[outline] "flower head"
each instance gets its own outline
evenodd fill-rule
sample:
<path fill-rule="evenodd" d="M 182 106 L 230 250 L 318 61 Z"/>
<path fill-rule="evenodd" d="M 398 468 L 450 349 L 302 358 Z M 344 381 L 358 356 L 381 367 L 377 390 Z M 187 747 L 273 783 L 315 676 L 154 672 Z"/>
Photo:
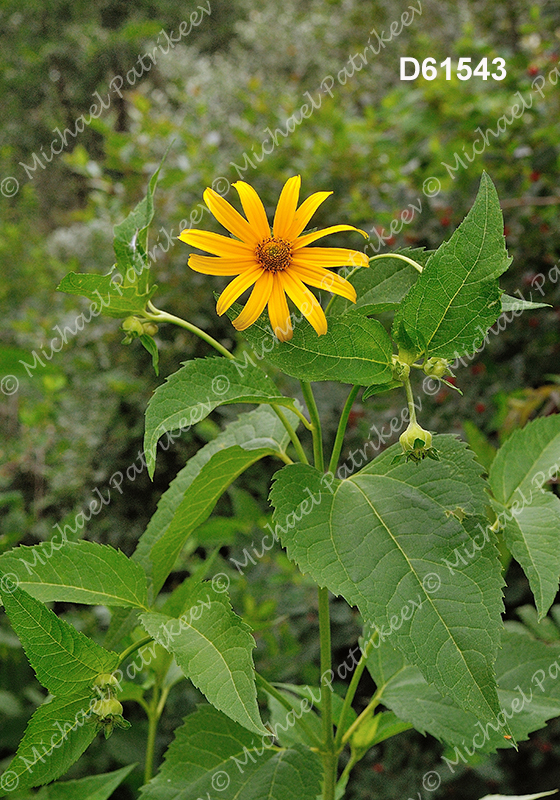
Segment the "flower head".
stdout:
<path fill-rule="evenodd" d="M 293 332 L 286 295 L 292 300 L 320 336 L 327 332 L 327 322 L 323 309 L 307 285 L 328 291 L 356 302 L 356 292 L 349 282 L 327 268 L 342 266 L 369 266 L 368 257 L 362 252 L 341 248 L 320 247 L 308 248 L 309 244 L 331 233 L 348 230 L 363 232 L 351 225 L 336 225 L 301 236 L 304 229 L 318 207 L 333 192 L 316 192 L 298 206 L 301 177 L 296 175 L 287 181 L 280 195 L 271 231 L 263 204 L 255 190 L 242 180 L 233 184 L 238 193 L 245 216 L 238 213 L 231 204 L 210 188 L 204 192 L 204 199 L 211 213 L 236 239 L 209 232 L 185 230 L 177 237 L 190 245 L 209 252 L 214 256 L 190 255 L 188 264 L 195 271 L 212 275 L 236 276 L 221 294 L 217 304 L 217 311 L 221 316 L 249 287 L 254 287 L 242 311 L 232 323 L 237 330 L 244 330 L 256 321 L 267 305 L 270 322 L 275 335 L 282 341 L 291 340 Z"/>

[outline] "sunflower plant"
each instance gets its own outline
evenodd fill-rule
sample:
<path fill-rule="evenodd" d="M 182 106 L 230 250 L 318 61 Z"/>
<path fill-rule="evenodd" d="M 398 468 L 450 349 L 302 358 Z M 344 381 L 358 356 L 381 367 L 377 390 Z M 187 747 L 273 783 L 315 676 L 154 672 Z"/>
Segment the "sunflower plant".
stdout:
<path fill-rule="evenodd" d="M 560 645 L 533 639 L 522 626 L 508 627 L 501 618 L 504 564 L 513 556 L 527 573 L 539 617 L 545 617 L 556 596 L 560 572 L 560 501 L 550 488 L 560 465 L 560 416 L 537 419 L 512 435 L 484 466 L 456 435 L 425 430 L 417 418 L 413 385 L 448 380 L 454 367 L 473 356 L 500 315 L 536 306 L 503 294 L 497 281 L 509 266 L 499 199 L 486 173 L 470 212 L 452 236 L 433 253 L 418 249 L 367 257 L 363 250 L 314 245 L 322 237 L 344 231 L 357 238 L 365 233 L 346 223 L 306 232 L 315 211 L 331 193 L 319 191 L 300 202 L 301 178 L 292 176 L 282 188 L 272 225 L 257 192 L 243 180 L 233 184 L 243 213 L 210 188 L 203 195 L 209 210 L 231 236 L 197 230 L 184 230 L 179 237 L 190 249 L 189 268 L 207 275 L 231 277 L 216 305 L 244 335 L 233 352 L 196 325 L 155 307 L 147 237 L 159 169 L 150 181 L 146 197 L 115 230 L 116 266 L 107 276 L 69 273 L 58 288 L 85 297 L 105 314 L 122 319 L 125 344 L 139 339 L 158 368 L 157 328 L 172 323 L 202 338 L 215 352 L 186 362 L 156 390 L 146 410 L 144 457 L 150 476 L 155 472 L 157 448 L 226 404 L 250 405 L 189 460 L 170 485 L 131 557 L 97 542 L 61 540 L 13 550 L 0 557 L 0 590 L 6 613 L 48 697 L 32 717 L 15 756 L 0 777 L 5 795 L 48 783 L 62 776 L 98 735 L 129 728 L 122 702 L 135 701 L 147 712 L 148 730 L 142 799 L 332 800 L 344 797 L 351 769 L 372 747 L 412 727 L 436 737 L 450 746 L 433 776 L 501 747 L 511 747 L 560 713 Z M 273 683 L 254 670 L 252 629 L 233 609 L 227 593 L 231 574 L 215 571 L 216 554 L 171 590 L 168 581 L 188 540 L 209 517 L 221 496 L 245 470 L 265 457 L 278 463 L 269 498 L 275 513 L 259 548 L 263 553 L 279 541 L 290 559 L 317 584 L 320 645 L 319 678 L 314 686 Z M 346 427 L 355 401 L 393 390 L 403 392 L 401 438 L 357 470 L 343 458 Z M 351 678 L 345 685 L 331 654 L 329 596 L 341 596 L 362 616 L 364 633 L 353 651 Z M 156 732 L 172 686 L 187 678 L 207 700 L 185 719 L 154 776 Z M 109 606 L 113 616 L 103 645 L 93 640 L 51 611 L 52 601 Z M 328 380 L 350 386 L 328 454 L 314 392 L 328 390 Z M 356 692 L 366 669 L 376 685 L 368 704 L 357 705 Z M 291 397 L 280 390 L 284 375 L 300 383 L 301 392 Z"/>

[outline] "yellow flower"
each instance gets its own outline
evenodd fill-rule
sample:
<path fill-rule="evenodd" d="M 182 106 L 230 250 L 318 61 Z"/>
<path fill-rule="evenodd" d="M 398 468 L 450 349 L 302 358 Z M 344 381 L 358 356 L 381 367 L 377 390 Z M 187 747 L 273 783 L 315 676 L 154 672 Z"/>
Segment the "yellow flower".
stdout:
<path fill-rule="evenodd" d="M 178 238 L 190 245 L 214 254 L 210 256 L 190 255 L 188 264 L 195 271 L 211 275 L 236 276 L 221 294 L 217 304 L 217 313 L 222 316 L 248 287 L 254 286 L 248 301 L 233 323 L 236 330 L 245 330 L 257 320 L 267 304 L 270 323 L 275 334 L 282 342 L 291 339 L 293 332 L 286 295 L 294 302 L 320 336 L 327 332 L 327 321 L 321 305 L 305 284 L 331 292 L 356 302 L 356 292 L 349 282 L 327 268 L 350 265 L 369 266 L 368 257 L 362 252 L 341 248 L 320 247 L 306 248 L 314 241 L 336 231 L 353 230 L 368 235 L 351 225 L 336 225 L 304 235 L 300 235 L 319 206 L 332 192 L 315 192 L 297 208 L 301 180 L 300 176 L 294 176 L 287 181 L 280 195 L 271 232 L 263 204 L 255 190 L 242 180 L 233 184 L 239 195 L 246 219 L 234 209 L 232 205 L 209 187 L 204 193 L 204 200 L 215 218 L 237 238 L 230 238 L 212 232 L 184 230 Z"/>

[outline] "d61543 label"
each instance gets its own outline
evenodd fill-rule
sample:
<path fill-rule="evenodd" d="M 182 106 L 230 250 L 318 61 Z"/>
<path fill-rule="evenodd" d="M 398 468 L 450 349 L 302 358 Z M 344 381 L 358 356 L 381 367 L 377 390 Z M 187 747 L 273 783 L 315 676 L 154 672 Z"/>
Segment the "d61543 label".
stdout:
<path fill-rule="evenodd" d="M 492 79 L 498 81 L 502 80 L 507 76 L 505 59 L 498 57 L 492 60 L 489 68 L 488 64 L 489 58 L 483 57 L 474 68 L 471 66 L 472 58 L 464 57 L 459 59 L 454 71 L 460 80 L 467 81 L 474 77 L 478 77 L 484 80 Z M 438 78 L 438 66 L 435 58 L 429 57 L 420 62 L 415 57 L 400 57 L 400 80 L 414 80 L 421 75 L 426 80 L 430 81 Z M 444 69 L 446 80 L 451 80 L 453 69 L 452 59 L 448 57 L 439 64 L 439 68 Z"/>

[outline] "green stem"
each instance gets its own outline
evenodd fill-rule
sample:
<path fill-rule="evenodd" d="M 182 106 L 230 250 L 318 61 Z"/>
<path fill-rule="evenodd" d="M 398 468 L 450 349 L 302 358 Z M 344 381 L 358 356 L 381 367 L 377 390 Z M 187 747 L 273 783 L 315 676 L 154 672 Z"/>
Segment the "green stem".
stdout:
<path fill-rule="evenodd" d="M 204 331 L 191 323 L 181 318 L 167 312 L 157 309 L 149 300 L 148 307 L 152 313 L 144 312 L 144 317 L 156 323 L 169 322 L 177 325 L 196 335 L 216 349 L 222 355 L 230 359 L 234 359 L 234 356 L 214 338 Z"/>
<path fill-rule="evenodd" d="M 410 381 L 409 377 L 403 378 L 401 379 L 402 381 L 406 392 L 410 421 L 410 423 L 413 424 L 417 422 L 416 413 L 416 409 L 414 403 L 414 398 Z"/>
<path fill-rule="evenodd" d="M 294 447 L 300 461 L 305 464 L 309 464 L 308 460 L 298 436 L 281 409 L 276 404 L 271 404 L 271 407 L 275 412 L 279 418 L 287 432 Z"/>
<path fill-rule="evenodd" d="M 255 672 L 256 683 L 261 686 L 261 688 L 274 698 L 285 708 L 290 711 L 293 711 L 293 706 L 281 693 L 260 674 Z M 320 747 L 322 743 L 315 733 L 302 718 L 299 719 L 295 716 L 295 722 L 300 725 L 301 729 L 305 732 L 309 741 Z"/>
<path fill-rule="evenodd" d="M 321 425 L 319 414 L 311 386 L 309 382 L 300 381 L 305 401 L 307 405 L 311 421 L 311 430 L 313 438 L 314 461 L 314 465 L 320 472 L 324 472 L 324 462 Z"/>
<path fill-rule="evenodd" d="M 352 754 L 337 783 L 337 789 L 339 785 L 340 787 L 344 786 L 347 779 L 351 771 L 355 765 L 360 759 L 356 754 Z"/>
<path fill-rule="evenodd" d="M 350 413 L 354 402 L 361 387 L 355 384 L 352 388 L 348 396 L 341 415 L 331 456 L 328 469 L 329 473 L 334 473 L 339 459 L 343 443 L 345 433 Z"/>
<path fill-rule="evenodd" d="M 329 596 L 327 588 L 318 588 L 319 610 L 320 640 L 321 680 L 321 712 L 323 727 L 323 757 L 324 773 L 323 800 L 334 800 L 338 760 L 334 747 L 332 712 L 332 700 L 330 680 L 325 680 L 325 676 L 332 674 L 331 663 L 331 638 L 329 608 Z"/>
<path fill-rule="evenodd" d="M 155 744 L 158 724 L 161 714 L 159 711 L 159 689 L 157 685 L 154 685 L 151 701 L 148 714 L 148 734 L 146 748 L 144 780 L 144 784 L 148 783 L 152 778 L 154 766 Z"/>
<path fill-rule="evenodd" d="M 135 642 L 123 651 L 119 656 L 119 660 L 117 666 L 118 667 L 133 653 L 145 645 L 152 641 L 153 637 L 149 636 L 145 636 Z"/>
<path fill-rule="evenodd" d="M 366 666 L 367 659 L 376 640 L 378 635 L 376 630 L 368 640 L 363 650 L 358 663 L 355 669 L 345 697 L 339 720 L 335 742 L 335 749 L 339 752 L 343 749 L 344 745 L 342 743 L 346 719 L 356 693 L 360 679 Z"/>
<path fill-rule="evenodd" d="M 369 259 L 370 263 L 378 259 L 384 258 L 388 258 L 399 259 L 404 261 L 413 266 L 419 273 L 423 273 L 423 267 L 415 261 L 403 255 L 395 253 L 386 253 L 374 256 Z"/>

